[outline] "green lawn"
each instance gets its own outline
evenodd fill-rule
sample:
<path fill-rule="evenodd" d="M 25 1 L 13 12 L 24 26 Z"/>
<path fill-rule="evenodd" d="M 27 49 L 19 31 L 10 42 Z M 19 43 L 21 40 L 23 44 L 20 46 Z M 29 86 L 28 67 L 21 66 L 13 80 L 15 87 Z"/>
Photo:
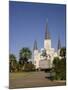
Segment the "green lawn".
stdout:
<path fill-rule="evenodd" d="M 21 77 L 25 77 L 32 74 L 34 72 L 17 72 L 15 73 L 10 73 L 9 76 L 10 79 L 16 79 Z"/>
<path fill-rule="evenodd" d="M 58 86 L 65 85 L 66 84 L 65 80 L 64 82 L 60 82 L 56 81 L 58 82 L 54 81 L 53 82 L 46 78 L 44 77 L 48 74 L 44 72 L 17 72 L 15 73 L 10 73 L 9 76 L 9 88 L 13 89 L 14 88 L 26 88 L 30 87 L 28 88 L 32 87 L 36 87 L 49 86 Z"/>

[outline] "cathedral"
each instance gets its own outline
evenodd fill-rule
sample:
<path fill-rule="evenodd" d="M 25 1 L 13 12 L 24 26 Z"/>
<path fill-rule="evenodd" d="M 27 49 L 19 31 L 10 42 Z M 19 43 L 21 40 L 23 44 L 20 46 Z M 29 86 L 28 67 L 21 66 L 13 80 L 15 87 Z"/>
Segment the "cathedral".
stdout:
<path fill-rule="evenodd" d="M 34 43 L 33 54 L 33 58 L 34 64 L 36 69 L 45 69 L 52 68 L 53 64 L 54 57 L 59 57 L 59 52 L 61 47 L 60 38 L 58 39 L 58 43 L 57 52 L 53 47 L 52 49 L 51 42 L 52 41 L 50 35 L 48 28 L 48 19 L 46 22 L 45 32 L 44 43 L 44 48 L 40 48 L 42 49 L 38 50 L 37 43 L 36 39 Z"/>

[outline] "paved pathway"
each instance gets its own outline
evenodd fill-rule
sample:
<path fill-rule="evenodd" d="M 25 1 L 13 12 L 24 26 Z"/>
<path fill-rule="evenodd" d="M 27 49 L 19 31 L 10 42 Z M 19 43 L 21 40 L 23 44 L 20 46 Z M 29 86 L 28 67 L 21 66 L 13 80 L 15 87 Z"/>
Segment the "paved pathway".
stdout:
<path fill-rule="evenodd" d="M 46 78 L 47 74 L 48 73 L 42 72 L 33 72 L 29 75 L 27 75 L 23 77 L 24 76 L 18 77 L 20 78 L 12 79 L 10 78 L 9 82 L 10 84 L 9 88 L 24 88 L 37 87 L 41 87 L 52 86 L 56 86 L 61 85 L 59 86 L 64 85 L 65 85 L 65 82 L 64 82 L 50 81 L 50 80 Z"/>

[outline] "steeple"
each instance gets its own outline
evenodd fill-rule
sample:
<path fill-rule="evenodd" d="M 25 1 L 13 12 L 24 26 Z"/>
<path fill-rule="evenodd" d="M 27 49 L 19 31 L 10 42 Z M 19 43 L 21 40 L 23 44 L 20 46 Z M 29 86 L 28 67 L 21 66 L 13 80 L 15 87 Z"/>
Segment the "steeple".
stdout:
<path fill-rule="evenodd" d="M 58 37 L 58 45 L 57 49 L 59 50 L 61 47 L 60 37 Z"/>
<path fill-rule="evenodd" d="M 33 50 L 37 50 L 38 49 L 37 46 L 37 41 L 35 39 L 34 46 Z"/>
<path fill-rule="evenodd" d="M 50 34 L 48 30 L 48 18 L 46 21 L 46 28 L 45 35 L 45 39 L 50 39 Z"/>

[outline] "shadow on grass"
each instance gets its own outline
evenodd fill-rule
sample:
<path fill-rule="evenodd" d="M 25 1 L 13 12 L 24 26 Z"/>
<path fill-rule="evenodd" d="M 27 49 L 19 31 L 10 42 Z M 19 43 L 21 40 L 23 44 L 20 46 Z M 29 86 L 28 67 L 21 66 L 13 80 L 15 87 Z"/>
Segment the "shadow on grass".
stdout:
<path fill-rule="evenodd" d="M 45 78 L 50 80 L 51 81 L 55 80 L 52 78 L 54 77 L 47 76 Z"/>

